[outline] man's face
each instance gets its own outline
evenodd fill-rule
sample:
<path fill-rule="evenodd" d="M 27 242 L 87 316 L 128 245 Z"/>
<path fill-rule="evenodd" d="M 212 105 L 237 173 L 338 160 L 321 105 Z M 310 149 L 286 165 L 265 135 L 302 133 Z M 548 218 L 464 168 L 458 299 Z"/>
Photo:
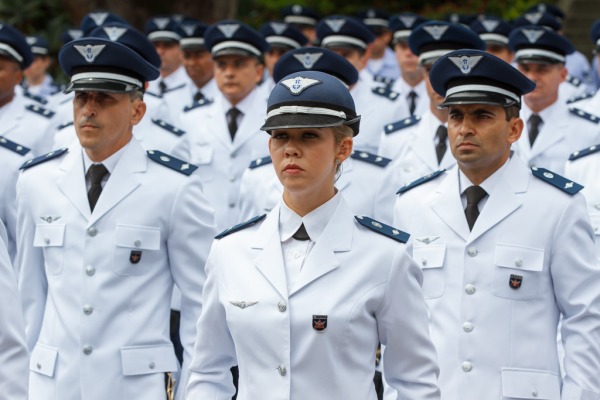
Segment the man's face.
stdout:
<path fill-rule="evenodd" d="M 51 61 L 50 57 L 46 56 L 35 56 L 33 62 L 28 68 L 24 70 L 25 77 L 29 80 L 37 81 L 45 76 L 46 71 L 50 65 Z"/>
<path fill-rule="evenodd" d="M 430 99 L 430 103 L 432 107 L 436 107 L 440 105 L 444 101 L 444 97 L 438 94 L 433 88 L 430 81 L 430 71 L 432 67 L 432 64 L 422 66 L 423 70 L 423 79 L 425 82 L 427 92 Z"/>
<path fill-rule="evenodd" d="M 204 49 L 190 50 L 187 49 L 183 51 L 184 58 L 183 63 L 184 67 L 188 75 L 199 89 L 202 87 L 213 77 L 214 71 L 214 64 L 210 52 Z"/>
<path fill-rule="evenodd" d="M 404 74 L 409 74 L 414 73 L 420 69 L 421 67 L 419 63 L 418 58 L 411 50 L 406 41 L 400 41 L 394 45 L 395 54 L 400 68 Z"/>
<path fill-rule="evenodd" d="M 360 72 L 365 68 L 369 57 L 368 53 L 362 52 L 353 48 L 345 47 L 332 47 L 329 49 L 345 58 L 349 62 Z"/>
<path fill-rule="evenodd" d="M 182 64 L 183 56 L 182 51 L 180 47 L 178 42 L 172 41 L 154 41 L 153 43 L 156 50 L 161 60 L 160 73 L 162 77 L 167 76 L 174 72 Z"/>
<path fill-rule="evenodd" d="M 264 57 L 265 65 L 267 68 L 270 76 L 272 77 L 273 75 L 274 66 L 281 57 L 284 54 L 289 50 L 281 47 L 271 47 L 271 50 L 265 53 Z"/>
<path fill-rule="evenodd" d="M 539 112 L 555 102 L 558 97 L 558 92 L 560 84 L 566 79 L 567 74 L 567 70 L 563 64 L 550 64 L 528 63 L 518 63 L 518 70 L 535 83 L 536 85 L 535 89 L 524 96 L 525 103 L 535 112 Z"/>
<path fill-rule="evenodd" d="M 264 67 L 259 62 L 257 58 L 251 56 L 233 55 L 223 55 L 217 57 L 214 61 L 214 76 L 219 89 L 231 104 L 235 105 L 246 97 L 256 86 L 262 77 Z"/>
<path fill-rule="evenodd" d="M 383 57 L 385 50 L 389 44 L 392 38 L 392 32 L 388 30 L 381 30 L 377 35 L 375 39 L 371 44 L 371 57 L 378 59 Z"/>
<path fill-rule="evenodd" d="M 0 107 L 1 107 L 10 102 L 14 96 L 14 89 L 21 81 L 23 77 L 23 73 L 18 64 L 14 61 L 5 57 L 0 56 Z"/>
<path fill-rule="evenodd" d="M 496 44 L 488 43 L 486 47 L 486 52 L 487 52 L 501 59 L 510 64 L 512 62 L 514 54 L 510 50 L 507 46 Z"/>

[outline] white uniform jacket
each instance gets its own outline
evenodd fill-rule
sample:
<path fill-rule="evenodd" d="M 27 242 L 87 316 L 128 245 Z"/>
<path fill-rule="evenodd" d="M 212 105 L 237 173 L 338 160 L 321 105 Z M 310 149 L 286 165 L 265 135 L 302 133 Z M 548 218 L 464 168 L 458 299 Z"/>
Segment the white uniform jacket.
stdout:
<path fill-rule="evenodd" d="M 600 113 L 600 89 L 593 94 L 589 94 L 584 97 L 583 95 L 581 99 L 577 99 L 569 104 L 569 106 L 586 112 L 598 116 Z"/>
<path fill-rule="evenodd" d="M 430 100 L 424 79 L 412 88 L 401 76 L 391 85 L 391 89 L 399 94 L 406 104 L 407 110 L 410 110 L 410 105 L 409 94 L 412 89 L 417 95 L 415 100 L 416 104 L 415 110 L 413 115 L 420 116 L 429 110 Z"/>
<path fill-rule="evenodd" d="M 473 228 L 469 231 L 459 192 L 458 167 L 401 195 L 396 203 L 394 221 L 400 229 L 411 229 L 409 252 L 422 269 L 424 277 L 423 290 L 430 312 L 430 329 L 440 363 L 440 386 L 444 400 L 506 400 L 511 399 L 600 400 L 600 272 L 594 253 L 593 235 L 582 194 L 570 195 L 535 177 L 518 157 L 513 156 L 489 196 Z M 558 320 L 561 314 L 566 376 L 561 380 L 556 340 Z"/>
<path fill-rule="evenodd" d="M 5 399 L 16 400 L 28 400 L 28 383 L 29 355 L 26 344 L 24 324 L 21 305 L 17 288 L 17 283 L 7 248 L 7 235 L 2 221 L 0 219 L 0 366 L 0 396 Z"/>
<path fill-rule="evenodd" d="M 205 277 L 204 266 L 214 231 L 212 212 L 202 194 L 197 173 L 187 176 L 149 159 L 142 147 L 132 138 L 112 172 L 92 214 L 88 204 L 81 147 L 74 145 L 68 153 L 25 170 L 18 179 L 17 190 L 19 248 L 17 258 L 20 269 L 19 287 L 23 302 L 29 347 L 31 351 L 30 399 L 93 400 L 165 399 L 164 373 L 179 369 L 169 336 L 169 322 L 171 295 L 174 282 L 180 289 L 182 296 L 180 337 L 184 348 L 183 383 L 195 338 L 195 323 L 201 310 L 201 295 Z"/>
<path fill-rule="evenodd" d="M 342 198 L 335 211 L 308 255 L 297 280 L 288 292 L 279 231 L 279 205 L 272 210 L 263 222 L 234 233 L 214 242 L 208 260 L 203 312 L 198 322 L 198 335 L 186 399 L 229 400 L 234 392 L 229 369 L 232 365 L 239 365 L 239 387 L 237 400 L 376 399 L 373 381 L 375 352 L 379 341 L 389 344 L 383 360 L 388 381 L 400 392 L 398 399 L 439 399 L 439 391 L 436 384 L 437 367 L 434 348 L 428 338 L 427 316 L 419 282 L 421 278 L 419 268 L 406 256 L 404 244 L 374 232 L 358 224 Z M 314 318 L 327 318 L 325 329 L 319 333 L 312 325 Z"/>

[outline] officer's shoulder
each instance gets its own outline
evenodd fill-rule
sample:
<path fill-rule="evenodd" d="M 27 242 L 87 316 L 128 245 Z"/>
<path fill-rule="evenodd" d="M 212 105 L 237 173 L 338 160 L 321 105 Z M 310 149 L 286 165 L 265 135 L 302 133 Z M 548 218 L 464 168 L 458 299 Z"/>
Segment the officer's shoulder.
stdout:
<path fill-rule="evenodd" d="M 23 96 L 28 99 L 32 100 L 42 105 L 46 105 L 48 102 L 44 97 L 36 95 L 33 94 L 28 91 L 23 91 Z"/>
<path fill-rule="evenodd" d="M 533 175 L 543 181 L 553 186 L 570 195 L 573 195 L 579 192 L 584 187 L 579 184 L 560 175 L 546 169 L 538 167 L 532 167 L 531 170 Z"/>
<path fill-rule="evenodd" d="M 398 190 L 396 194 L 403 194 L 419 186 L 428 182 L 432 181 L 440 176 L 447 170 L 442 169 L 437 171 L 436 171 L 418 179 L 403 186 Z"/>
<path fill-rule="evenodd" d="M 146 91 L 145 94 L 146 95 L 156 98 L 161 99 L 162 97 L 162 95 L 160 94 L 148 91 Z"/>
<path fill-rule="evenodd" d="M 29 105 L 25 106 L 26 110 L 41 116 L 48 119 L 52 118 L 55 114 L 56 113 L 46 108 L 32 104 Z"/>
<path fill-rule="evenodd" d="M 597 115 L 592 114 L 573 106 L 572 105 L 569 109 L 570 113 L 578 117 L 593 123 L 597 125 L 600 121 L 600 117 L 596 116 Z"/>
<path fill-rule="evenodd" d="M 580 79 L 569 74 L 565 80 L 565 81 L 572 85 L 576 87 L 579 87 L 582 83 Z"/>
<path fill-rule="evenodd" d="M 213 101 L 209 99 L 201 99 L 197 101 L 196 101 L 192 104 L 188 106 L 184 107 L 183 112 L 187 112 L 200 108 L 208 106 L 214 103 L 213 102 Z"/>
<path fill-rule="evenodd" d="M 62 148 L 48 153 L 29 160 L 22 164 L 19 169 L 24 170 L 28 169 L 34 166 L 39 165 L 46 162 L 59 157 L 65 154 L 68 150 L 68 148 Z"/>
<path fill-rule="evenodd" d="M 589 155 L 594 154 L 600 151 L 600 144 L 598 144 L 583 149 L 581 150 L 576 151 L 569 156 L 569 161 L 574 161 L 585 157 Z"/>
<path fill-rule="evenodd" d="M 363 216 L 354 216 L 357 223 L 381 235 L 385 236 L 402 243 L 406 243 L 410 236 L 409 234 L 393 227 L 380 222 L 373 219 L 369 217 Z"/>
<path fill-rule="evenodd" d="M 272 163 L 272 160 L 270 156 L 267 156 L 253 160 L 249 165 L 250 170 L 251 169 L 255 169 L 259 167 L 264 165 L 268 165 Z"/>
<path fill-rule="evenodd" d="M 227 229 L 215 236 L 215 239 L 221 239 L 233 233 L 240 231 L 258 223 L 266 218 L 266 214 L 261 214 L 263 215 L 256 216 L 246 221 Z"/>
<path fill-rule="evenodd" d="M 577 106 L 574 103 L 591 98 L 596 94 L 594 93 L 589 93 L 589 92 L 584 94 L 570 98 L 567 102 L 567 104 Z"/>
<path fill-rule="evenodd" d="M 380 167 L 385 167 L 393 160 L 381 156 L 363 151 L 355 151 L 351 154 L 351 158 L 365 162 Z"/>
<path fill-rule="evenodd" d="M 380 75 L 377 75 L 373 76 L 373 81 L 377 83 L 382 84 L 389 87 L 390 86 L 391 86 L 395 83 L 395 79 L 393 78 Z"/>
<path fill-rule="evenodd" d="M 177 91 L 186 87 L 186 84 L 184 83 L 181 84 L 172 88 L 167 89 L 164 93 L 165 94 Z"/>
<path fill-rule="evenodd" d="M 69 122 L 64 123 L 57 126 L 56 130 L 59 131 L 66 128 L 74 125 L 74 123 L 73 121 L 69 121 Z"/>
<path fill-rule="evenodd" d="M 393 90 L 386 86 L 379 86 L 371 89 L 372 93 L 373 93 L 378 96 L 385 98 L 389 100 L 394 101 L 399 97 L 399 93 Z"/>
<path fill-rule="evenodd" d="M 195 165 L 157 150 L 150 150 L 146 152 L 150 159 L 156 162 L 161 165 L 171 169 L 187 176 L 191 175 L 198 167 Z"/>
<path fill-rule="evenodd" d="M 170 133 L 171 133 L 179 137 L 185 134 L 187 132 L 183 130 L 178 128 L 171 124 L 161 119 L 152 118 L 151 120 L 154 124 Z"/>
<path fill-rule="evenodd" d="M 415 125 L 421 121 L 421 116 L 410 116 L 412 117 L 405 118 L 401 120 L 385 125 L 384 129 L 385 135 L 390 134 Z"/>
<path fill-rule="evenodd" d="M 0 147 L 2 147 L 22 156 L 27 154 L 30 150 L 30 149 L 17 143 L 5 138 L 1 136 L 0 137 Z"/>

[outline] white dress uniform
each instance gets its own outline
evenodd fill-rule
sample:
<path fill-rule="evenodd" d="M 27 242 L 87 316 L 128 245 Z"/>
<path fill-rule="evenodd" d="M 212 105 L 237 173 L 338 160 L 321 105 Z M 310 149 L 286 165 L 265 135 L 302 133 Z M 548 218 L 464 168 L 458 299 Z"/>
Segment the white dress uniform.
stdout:
<path fill-rule="evenodd" d="M 218 87 L 214 79 L 209 80 L 202 88 L 198 88 L 190 79 L 181 89 L 177 90 L 168 91 L 163 94 L 163 100 L 174 113 L 172 122 L 176 124 L 180 123 L 180 117 L 186 107 L 193 105 L 194 101 L 194 97 L 199 91 L 204 95 L 204 99 L 210 101 L 214 101 L 216 97 L 220 94 Z"/>
<path fill-rule="evenodd" d="M 0 362 L 2 366 L 0 370 L 0 391 L 2 398 L 14 400 L 28 400 L 28 381 L 29 355 L 26 344 L 24 324 L 21 305 L 17 288 L 16 279 L 7 249 L 8 238 L 1 219 L 0 222 L 0 350 Z"/>
<path fill-rule="evenodd" d="M 229 230 L 230 235 L 214 242 L 207 264 L 207 282 L 205 286 L 203 312 L 198 322 L 198 335 L 186 399 L 230 399 L 234 391 L 229 372 L 230 366 L 239 364 L 239 385 L 238 400 L 303 399 L 376 399 L 373 381 L 375 354 L 379 339 L 388 345 L 383 361 L 388 380 L 400 393 L 398 399 L 438 399 L 435 352 L 428 338 L 426 312 L 419 283 L 421 278 L 419 268 L 406 256 L 404 244 L 371 230 L 376 229 L 366 217 L 362 221 L 373 228 L 366 228 L 355 218 L 340 193 L 302 219 L 282 202 L 272 210 L 262 223 L 248 224 Z M 310 241 L 301 242 L 290 238 L 302 221 L 310 237 Z M 290 269 L 302 254 L 292 249 L 297 245 L 303 246 L 305 255 L 300 271 Z"/>
<path fill-rule="evenodd" d="M 356 150 L 341 166 L 341 175 L 335 184 L 336 188 L 342 192 L 351 210 L 360 215 L 374 215 L 375 209 L 375 201 L 379 194 L 375 189 L 383 184 L 386 170 L 392 160 L 376 155 Z M 283 188 L 273 168 L 271 157 L 267 156 L 252 162 L 242 176 L 241 180 L 239 201 L 240 219 L 244 221 L 262 213 L 269 212 L 280 201 Z"/>
<path fill-rule="evenodd" d="M 425 81 L 423 80 L 413 87 L 408 84 L 401 76 L 391 86 L 392 91 L 399 93 L 401 98 L 406 102 L 407 110 L 410 110 L 410 105 L 409 92 L 414 91 L 417 95 L 415 101 L 416 107 L 413 115 L 418 116 L 424 115 L 429 109 L 430 100 L 427 91 Z"/>
<path fill-rule="evenodd" d="M 517 399 L 600 400 L 600 295 L 600 271 L 594 253 L 593 234 L 586 211 L 584 198 L 580 194 L 570 195 L 551 185 L 574 186 L 573 182 L 540 170 L 552 184 L 536 177 L 518 157 L 514 157 L 480 186 L 490 193 L 471 232 L 468 227 L 460 191 L 469 185 L 465 177 L 459 181 L 458 167 L 401 195 L 396 204 L 393 218 L 399 228 L 410 230 L 409 252 L 422 269 L 424 277 L 423 289 L 430 313 L 430 331 L 437 349 L 441 372 L 439 381 L 444 400 Z M 566 376 L 561 378 L 556 342 L 558 319 L 561 314 Z"/>
<path fill-rule="evenodd" d="M 182 117 L 182 129 L 186 131 L 185 139 L 174 149 L 174 155 L 191 162 L 199 167 L 199 174 L 205 195 L 215 210 L 215 223 L 220 231 L 240 222 L 238 204 L 239 188 L 241 176 L 251 161 L 259 158 L 268 153 L 268 134 L 259 130 L 264 122 L 266 114 L 266 99 L 260 95 L 260 91 L 255 89 L 235 107 L 244 113 L 233 142 L 230 135 L 226 119 L 226 113 L 231 106 L 221 94 L 214 103 L 201 105 L 190 109 Z"/>
<path fill-rule="evenodd" d="M 570 107 L 578 109 L 597 116 L 600 115 L 600 89 L 594 93 L 582 96 L 579 98 L 575 98 L 569 105 Z"/>
<path fill-rule="evenodd" d="M 123 399 L 165 400 L 165 372 L 178 371 L 178 365 L 169 336 L 169 321 L 171 294 L 174 282 L 182 291 L 182 300 L 180 336 L 185 350 L 181 381 L 185 382 L 195 335 L 195 324 L 202 307 L 201 295 L 205 277 L 204 266 L 214 231 L 212 212 L 202 193 L 198 174 L 188 175 L 174 171 L 189 171 L 190 165 L 161 154 L 150 155 L 133 139 L 122 150 L 92 214 L 88 203 L 82 148 L 74 144 L 65 155 L 61 150 L 43 158 L 44 162 L 27 168 L 21 175 L 17 184 L 18 240 L 21 245 L 17 257 L 20 273 L 19 281 L 31 354 L 30 377 L 30 399 L 90 400 Z"/>
<path fill-rule="evenodd" d="M 380 59 L 375 60 L 373 59 L 368 59 L 366 68 L 370 74 L 377 77 L 381 77 L 389 79 L 394 80 L 398 79 L 400 75 L 400 70 L 397 59 L 393 50 L 388 47 L 386 47 L 384 52 L 384 56 Z"/>
<path fill-rule="evenodd" d="M 564 166 L 571 153 L 600 142 L 600 118 L 576 109 L 570 110 L 563 102 L 557 101 L 550 106 L 538 113 L 543 120 L 543 124 L 532 148 L 530 144 L 527 122 L 533 112 L 523 103 L 520 115 L 524 122 L 524 128 L 519 140 L 512 145 L 513 150 L 531 166 L 536 166 L 548 169 L 560 174 L 564 174 Z"/>

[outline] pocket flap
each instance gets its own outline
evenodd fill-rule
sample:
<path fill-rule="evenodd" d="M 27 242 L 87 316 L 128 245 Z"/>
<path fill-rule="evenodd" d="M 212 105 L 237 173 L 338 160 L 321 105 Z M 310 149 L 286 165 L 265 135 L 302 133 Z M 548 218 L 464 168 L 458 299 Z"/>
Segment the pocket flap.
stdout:
<path fill-rule="evenodd" d="M 210 144 L 206 143 L 196 147 L 194 150 L 195 151 L 194 160 L 194 164 L 203 165 L 212 163 L 213 155 L 213 150 Z"/>
<path fill-rule="evenodd" d="M 413 258 L 418 265 L 423 269 L 437 268 L 441 268 L 443 265 L 445 256 L 446 246 L 445 244 L 436 244 L 438 245 L 415 246 L 413 249 Z"/>
<path fill-rule="evenodd" d="M 495 250 L 494 261 L 495 265 L 500 267 L 521 269 L 531 271 L 542 271 L 544 263 L 544 249 L 539 249 L 507 244 L 496 244 Z"/>
<path fill-rule="evenodd" d="M 152 250 L 160 250 L 160 241 L 161 233 L 159 228 L 155 227 L 132 226 L 128 225 L 117 225 L 116 230 L 116 246 L 121 247 L 136 248 Z"/>
<path fill-rule="evenodd" d="M 38 342 L 35 346 L 31 354 L 30 361 L 30 371 L 32 371 L 49 377 L 53 377 L 57 358 L 58 354 L 58 349 L 40 344 Z"/>
<path fill-rule="evenodd" d="M 172 345 L 162 345 L 160 346 L 151 346 L 129 347 L 121 348 L 121 354 L 123 373 L 126 376 L 150 374 L 160 372 L 173 372 L 178 370 L 178 362 L 175 355 L 174 350 Z"/>
<path fill-rule="evenodd" d="M 36 247 L 59 247 L 63 246 L 64 236 L 66 225 L 64 224 L 37 224 L 35 230 L 34 237 L 34 241 L 33 245 Z"/>
<path fill-rule="evenodd" d="M 590 214 L 590 218 L 593 230 L 594 230 L 594 234 L 597 236 L 600 235 L 600 214 L 594 213 L 595 214 Z"/>
<path fill-rule="evenodd" d="M 524 399 L 553 400 L 560 400 L 560 379 L 557 374 L 548 371 L 544 371 L 510 368 L 502 368 L 502 389 L 504 397 Z"/>

